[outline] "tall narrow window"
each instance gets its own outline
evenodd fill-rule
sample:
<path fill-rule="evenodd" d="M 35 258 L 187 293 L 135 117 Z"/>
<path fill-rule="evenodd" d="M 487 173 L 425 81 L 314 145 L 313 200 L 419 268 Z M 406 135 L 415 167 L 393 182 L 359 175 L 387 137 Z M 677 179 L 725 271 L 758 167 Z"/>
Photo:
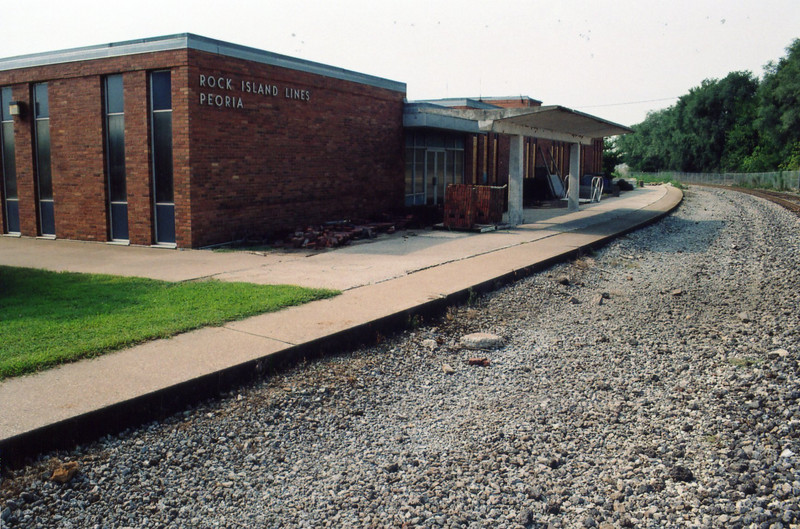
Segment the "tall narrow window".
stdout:
<path fill-rule="evenodd" d="M 123 84 L 122 75 L 114 75 L 104 78 L 104 103 L 106 118 L 106 147 L 110 236 L 113 241 L 128 241 L 128 214 L 126 184 L 125 154 L 124 143 L 125 138 L 124 127 L 124 113 Z"/>
<path fill-rule="evenodd" d="M 15 145 L 13 121 L 9 106 L 12 99 L 12 91 L 10 87 L 3 87 L 0 91 L 0 106 L 2 110 L 0 114 L 0 162 L 2 162 L 2 186 L 3 212 L 5 219 L 5 233 L 20 234 L 19 214 L 15 158 Z"/>
<path fill-rule="evenodd" d="M 54 202 L 53 197 L 53 188 L 51 168 L 51 157 L 48 88 L 47 82 L 33 85 L 33 96 L 35 127 L 35 152 L 39 217 L 39 234 L 45 236 L 55 236 Z"/>
<path fill-rule="evenodd" d="M 175 244 L 175 231 L 173 176 L 172 131 L 171 78 L 170 71 L 158 71 L 150 74 L 151 104 L 152 157 L 154 200 L 155 204 L 156 244 Z"/>

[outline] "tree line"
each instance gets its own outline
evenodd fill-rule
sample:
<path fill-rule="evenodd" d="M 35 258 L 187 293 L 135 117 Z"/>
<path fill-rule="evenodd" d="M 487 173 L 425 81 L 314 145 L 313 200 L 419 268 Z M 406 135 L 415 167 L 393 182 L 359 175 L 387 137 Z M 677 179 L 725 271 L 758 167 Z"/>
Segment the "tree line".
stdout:
<path fill-rule="evenodd" d="M 611 143 L 608 164 L 624 162 L 634 169 L 644 171 L 673 170 L 687 172 L 761 172 L 781 170 L 795 170 L 800 168 L 800 39 L 796 39 L 787 49 L 787 55 L 776 62 L 766 64 L 761 81 L 749 71 L 730 72 L 724 79 L 707 79 L 684 95 L 671 107 L 649 113 L 644 121 L 632 127 L 636 133 L 617 137 Z"/>

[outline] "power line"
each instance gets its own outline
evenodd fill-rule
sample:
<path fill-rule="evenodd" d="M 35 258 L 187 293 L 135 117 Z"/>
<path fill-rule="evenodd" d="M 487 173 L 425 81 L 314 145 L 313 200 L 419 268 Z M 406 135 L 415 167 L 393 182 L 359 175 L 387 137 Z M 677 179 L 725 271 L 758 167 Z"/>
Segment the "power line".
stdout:
<path fill-rule="evenodd" d="M 581 106 L 575 107 L 581 109 L 606 107 L 621 106 L 646 103 L 667 101 L 672 100 L 678 99 L 679 95 L 674 97 L 656 99 L 637 101 L 626 102 L 620 103 L 607 104 L 586 106 Z"/>

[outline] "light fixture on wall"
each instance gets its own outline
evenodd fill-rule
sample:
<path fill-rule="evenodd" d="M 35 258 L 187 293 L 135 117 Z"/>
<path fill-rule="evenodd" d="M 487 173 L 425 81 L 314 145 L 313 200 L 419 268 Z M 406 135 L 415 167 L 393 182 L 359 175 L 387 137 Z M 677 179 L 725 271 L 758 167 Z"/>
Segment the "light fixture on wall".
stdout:
<path fill-rule="evenodd" d="M 13 116 L 17 116 L 22 117 L 24 116 L 25 107 L 25 103 L 20 101 L 9 101 L 9 114 Z"/>

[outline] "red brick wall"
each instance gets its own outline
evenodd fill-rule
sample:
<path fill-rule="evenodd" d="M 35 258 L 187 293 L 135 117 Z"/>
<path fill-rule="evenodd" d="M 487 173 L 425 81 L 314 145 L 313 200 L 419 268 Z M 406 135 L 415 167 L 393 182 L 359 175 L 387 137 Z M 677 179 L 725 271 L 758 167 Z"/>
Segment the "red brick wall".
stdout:
<path fill-rule="evenodd" d="M 602 174 L 603 170 L 602 164 L 603 146 L 603 139 L 594 139 L 591 145 L 581 145 L 582 167 L 581 174 Z"/>
<path fill-rule="evenodd" d="M 172 98 L 173 162 L 173 179 L 174 193 L 176 242 L 179 247 L 200 246 L 192 243 L 200 237 L 193 233 L 193 219 L 192 212 L 198 207 L 191 202 L 194 199 L 192 189 L 194 182 L 190 156 L 190 137 L 191 131 L 189 123 L 190 115 L 188 80 L 190 68 L 186 67 L 172 68 L 171 77 Z M 201 152 L 206 146 L 198 145 Z"/>
<path fill-rule="evenodd" d="M 192 204 L 193 246 L 200 246 L 249 236 L 259 237 L 313 223 L 346 218 L 368 218 L 403 208 L 404 183 L 402 114 L 404 93 L 398 92 L 281 68 L 193 51 L 189 75 L 189 126 L 191 130 Z M 201 93 L 241 98 L 243 108 L 221 108 L 201 104 Z M 200 87 L 200 75 L 224 77 L 231 80 L 233 91 Z M 242 80 L 278 87 L 276 96 L 241 92 Z M 308 100 L 285 98 L 286 88 L 308 91 Z"/>
<path fill-rule="evenodd" d="M 536 159 L 536 165 L 541 167 L 548 166 L 552 169 L 551 163 L 554 162 L 557 170 L 562 177 L 569 173 L 570 165 L 570 144 L 565 142 L 540 139 L 536 139 L 536 144 L 538 147 Z"/>
<path fill-rule="evenodd" d="M 510 136 L 489 133 L 485 135 L 466 135 L 465 168 L 465 176 L 468 182 L 472 181 L 473 170 L 479 184 L 483 168 L 484 145 L 488 142 L 487 154 L 488 158 L 487 169 L 489 185 L 503 185 L 508 183 L 508 165 L 510 146 Z M 551 158 L 551 154 L 563 176 L 569 172 L 570 150 L 568 143 L 536 138 L 525 138 L 528 154 L 525 176 L 531 178 L 535 175 L 535 167 L 544 167 Z M 591 145 L 581 145 L 581 174 L 602 174 L 603 139 L 594 139 Z M 498 139 L 498 154 L 496 162 L 492 157 L 492 148 L 495 137 Z M 473 164 L 472 140 L 477 137 L 477 152 L 474 157 L 477 163 Z M 543 158 L 542 150 L 546 153 Z"/>
<path fill-rule="evenodd" d="M 103 133 L 101 81 L 97 76 L 51 81 L 48 85 L 50 112 L 51 156 L 56 235 L 63 238 L 102 241 L 107 240 L 106 195 L 103 143 Z"/>
<path fill-rule="evenodd" d="M 541 106 L 541 102 L 525 97 L 518 97 L 520 98 L 497 99 L 488 99 L 486 102 L 501 108 L 520 108 L 539 107 Z"/>
<path fill-rule="evenodd" d="M 22 235 L 33 236 L 38 235 L 38 218 L 35 188 L 33 122 L 30 90 L 33 83 L 48 82 L 50 112 L 51 154 L 56 237 L 95 241 L 108 241 L 106 178 L 105 174 L 102 95 L 102 76 L 124 72 L 125 94 L 126 158 L 130 240 L 134 244 L 149 244 L 153 242 L 147 86 L 147 70 L 170 68 L 180 76 L 180 66 L 186 63 L 186 51 L 182 50 L 52 65 L 0 72 L 0 86 L 13 85 L 13 97 L 26 103 L 27 110 L 23 118 L 15 118 L 15 142 L 21 231 Z M 174 132 L 179 157 L 188 158 L 185 119 L 184 128 Z M 176 178 L 186 178 L 187 170 L 176 173 Z M 183 242 L 191 239 L 188 232 L 181 233 Z M 181 205 L 188 212 L 188 205 Z"/>
<path fill-rule="evenodd" d="M 493 185 L 500 186 L 507 185 L 509 180 L 510 141 L 510 136 L 502 134 L 499 134 L 495 136 L 498 141 L 496 168 L 496 173 L 493 181 Z"/>

